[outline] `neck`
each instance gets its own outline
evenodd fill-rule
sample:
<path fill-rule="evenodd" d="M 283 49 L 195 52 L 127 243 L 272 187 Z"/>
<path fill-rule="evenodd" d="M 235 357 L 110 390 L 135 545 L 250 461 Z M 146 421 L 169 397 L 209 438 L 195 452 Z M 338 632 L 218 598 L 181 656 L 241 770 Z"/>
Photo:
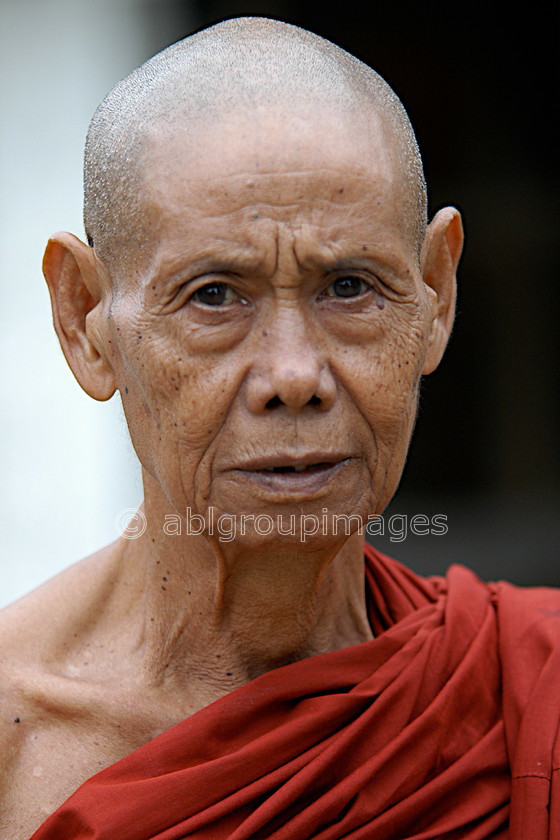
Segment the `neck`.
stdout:
<path fill-rule="evenodd" d="M 270 670 L 293 661 L 352 645 L 372 638 L 365 604 L 363 537 L 335 538 L 324 537 L 316 543 L 289 543 L 280 539 L 256 542 L 240 540 L 221 542 L 212 536 L 164 533 L 165 515 L 147 500 L 145 512 L 148 526 L 142 538 L 126 543 L 122 557 L 127 576 L 136 576 L 142 615 L 141 645 L 146 678 L 155 685 L 171 685 L 191 695 L 200 695 L 200 706 Z"/>

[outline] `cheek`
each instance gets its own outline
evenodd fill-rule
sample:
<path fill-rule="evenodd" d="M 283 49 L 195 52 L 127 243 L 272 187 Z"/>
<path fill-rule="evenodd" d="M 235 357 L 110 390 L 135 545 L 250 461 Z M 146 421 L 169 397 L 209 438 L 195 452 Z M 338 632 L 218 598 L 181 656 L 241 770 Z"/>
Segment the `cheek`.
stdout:
<path fill-rule="evenodd" d="M 370 479 L 370 508 L 380 514 L 386 507 L 397 487 L 405 462 L 416 415 L 418 395 L 418 385 L 427 347 L 427 322 L 421 306 L 410 310 L 394 308 L 383 321 L 377 321 L 376 328 L 364 326 L 363 343 L 358 347 L 342 347 L 338 355 L 340 362 L 338 377 L 362 416 L 369 440 L 366 449 Z"/>
<path fill-rule="evenodd" d="M 126 336 L 126 364 L 122 365 L 119 378 L 123 404 L 133 444 L 144 469 L 160 484 L 167 497 L 180 512 L 187 505 L 198 508 L 208 495 L 215 441 L 226 419 L 236 387 L 235 365 L 220 363 L 215 359 L 188 353 L 181 345 L 180 337 L 157 336 L 153 327 L 138 326 Z"/>
<path fill-rule="evenodd" d="M 427 329 L 423 310 L 418 307 L 408 310 L 403 306 L 388 306 L 384 318 L 374 323 L 364 323 L 360 345 L 341 346 L 337 354 L 338 375 L 369 424 L 379 446 L 384 441 L 388 443 L 400 436 L 403 431 L 410 431 L 413 425 L 416 408 L 419 380 L 427 348 Z"/>

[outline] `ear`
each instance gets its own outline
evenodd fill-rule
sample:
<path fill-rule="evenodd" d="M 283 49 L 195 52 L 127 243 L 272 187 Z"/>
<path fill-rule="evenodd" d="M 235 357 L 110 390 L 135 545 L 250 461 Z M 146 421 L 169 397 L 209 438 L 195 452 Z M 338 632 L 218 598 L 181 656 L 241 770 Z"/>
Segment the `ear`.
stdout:
<path fill-rule="evenodd" d="M 49 239 L 43 259 L 43 272 L 48 285 L 51 301 L 54 325 L 65 357 L 79 384 L 89 395 L 98 400 L 107 400 L 113 395 L 116 385 L 112 368 L 105 357 L 101 334 L 96 327 L 96 318 L 88 317 L 99 305 L 101 309 L 102 288 L 98 270 L 98 263 L 93 250 L 70 233 L 58 233 Z"/>
<path fill-rule="evenodd" d="M 456 273 L 463 246 L 463 232 L 460 214 L 455 208 L 447 207 L 439 211 L 428 226 L 422 249 L 421 262 L 423 278 L 431 298 L 432 314 L 428 351 L 422 373 L 427 374 L 435 370 L 441 360 L 449 338 L 454 320 L 456 296 Z"/>

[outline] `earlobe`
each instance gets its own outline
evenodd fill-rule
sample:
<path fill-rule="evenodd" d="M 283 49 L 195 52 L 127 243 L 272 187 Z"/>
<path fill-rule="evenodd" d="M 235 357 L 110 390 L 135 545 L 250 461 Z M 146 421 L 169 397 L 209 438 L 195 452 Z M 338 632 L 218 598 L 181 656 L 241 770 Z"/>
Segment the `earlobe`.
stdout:
<path fill-rule="evenodd" d="M 435 370 L 442 358 L 452 329 L 455 313 L 456 291 L 456 273 L 463 246 L 463 232 L 460 214 L 455 208 L 447 207 L 438 212 L 428 227 L 422 250 L 421 263 L 424 282 L 429 290 L 432 303 L 432 316 L 428 350 L 422 373 L 427 374 Z"/>
<path fill-rule="evenodd" d="M 102 293 L 93 250 L 70 233 L 58 233 L 49 239 L 43 261 L 43 271 L 50 293 L 54 325 L 65 357 L 79 384 L 89 395 L 98 400 L 108 400 L 116 389 L 113 371 L 105 356 L 101 336 L 93 327 L 89 316 L 101 303 Z"/>

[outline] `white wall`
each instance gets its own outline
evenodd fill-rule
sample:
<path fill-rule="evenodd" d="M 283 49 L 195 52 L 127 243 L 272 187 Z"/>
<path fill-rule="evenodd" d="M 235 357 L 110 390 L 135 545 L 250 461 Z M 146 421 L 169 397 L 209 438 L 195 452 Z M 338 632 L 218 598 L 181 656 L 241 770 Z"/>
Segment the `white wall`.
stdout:
<path fill-rule="evenodd" d="M 41 274 L 42 253 L 48 236 L 57 229 L 68 229 L 83 238 L 81 170 L 84 139 L 92 111 L 110 87 L 150 55 L 145 10 L 132 0 L 0 0 L 0 590 L 0 606 L 4 606 L 66 566 L 118 537 L 115 519 L 123 508 L 136 506 L 142 497 L 137 460 L 130 446 L 118 397 L 107 403 L 96 403 L 81 391 L 66 364 L 53 330 L 47 289 Z"/>

